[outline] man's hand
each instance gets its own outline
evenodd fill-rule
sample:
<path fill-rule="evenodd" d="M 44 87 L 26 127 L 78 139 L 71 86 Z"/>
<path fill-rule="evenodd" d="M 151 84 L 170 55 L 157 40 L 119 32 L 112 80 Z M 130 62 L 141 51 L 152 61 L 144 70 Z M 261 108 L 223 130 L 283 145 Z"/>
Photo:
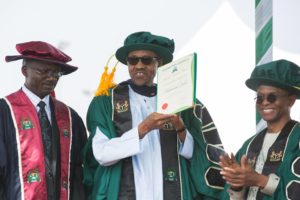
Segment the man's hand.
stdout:
<path fill-rule="evenodd" d="M 175 115 L 171 118 L 171 122 L 173 126 L 177 132 L 179 138 L 182 143 L 184 142 L 186 135 L 186 128 L 182 119 L 179 115 Z"/>
<path fill-rule="evenodd" d="M 227 154 L 220 156 L 220 163 L 219 163 L 222 168 L 221 174 L 226 181 L 231 186 L 233 190 L 238 190 L 242 188 L 242 187 L 257 186 L 261 188 L 264 188 L 267 183 L 268 179 L 268 177 L 260 174 L 256 172 L 248 162 L 246 155 L 243 155 L 241 159 L 241 164 L 239 165 L 236 160 L 233 154 L 232 153 L 230 158 L 228 154 Z"/>
<path fill-rule="evenodd" d="M 143 121 L 139 124 L 138 129 L 139 134 L 140 138 L 142 138 L 149 132 L 154 129 L 158 129 L 163 128 L 165 123 L 170 122 L 171 122 L 172 118 L 173 118 L 177 115 L 173 114 L 162 114 L 154 112 L 155 113 L 152 113 Z"/>

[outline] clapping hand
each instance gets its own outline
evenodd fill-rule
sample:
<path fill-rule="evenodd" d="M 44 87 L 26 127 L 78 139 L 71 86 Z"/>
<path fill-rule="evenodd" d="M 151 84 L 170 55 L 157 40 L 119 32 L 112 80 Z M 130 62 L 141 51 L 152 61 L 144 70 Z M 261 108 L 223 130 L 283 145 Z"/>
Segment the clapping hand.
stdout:
<path fill-rule="evenodd" d="M 232 189 L 237 190 L 242 189 L 242 187 L 257 186 L 261 188 L 263 188 L 266 184 L 268 180 L 268 177 L 260 174 L 255 171 L 249 163 L 247 159 L 246 155 L 242 155 L 240 165 L 236 160 L 236 159 L 232 153 L 230 157 L 228 154 L 222 155 L 220 157 L 220 161 L 219 163 L 222 168 L 221 172 L 220 172 L 223 177 L 227 183 L 231 186 Z"/>

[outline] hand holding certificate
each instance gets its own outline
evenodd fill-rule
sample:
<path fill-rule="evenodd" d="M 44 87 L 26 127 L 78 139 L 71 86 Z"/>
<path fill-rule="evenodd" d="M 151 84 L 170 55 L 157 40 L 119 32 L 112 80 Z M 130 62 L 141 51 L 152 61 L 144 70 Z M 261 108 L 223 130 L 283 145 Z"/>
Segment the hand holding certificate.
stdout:
<path fill-rule="evenodd" d="M 177 113 L 191 107 L 195 104 L 196 76 L 196 53 L 193 53 L 182 58 L 167 64 L 158 68 L 157 73 L 157 112 L 165 114 Z"/>

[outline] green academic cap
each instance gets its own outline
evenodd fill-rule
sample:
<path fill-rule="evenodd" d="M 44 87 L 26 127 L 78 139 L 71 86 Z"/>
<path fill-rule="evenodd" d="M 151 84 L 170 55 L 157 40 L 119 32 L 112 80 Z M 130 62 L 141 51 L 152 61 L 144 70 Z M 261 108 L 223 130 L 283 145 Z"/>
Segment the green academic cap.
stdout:
<path fill-rule="evenodd" d="M 131 34 L 125 39 L 123 47 L 119 48 L 116 52 L 116 58 L 122 63 L 126 65 L 127 61 L 126 60 L 129 53 L 136 50 L 149 50 L 155 52 L 159 57 L 163 59 L 163 63 L 165 64 L 171 62 L 173 58 L 173 54 L 175 46 L 174 41 L 165 37 L 151 34 L 150 32 L 137 32 L 132 34 Z"/>
<path fill-rule="evenodd" d="M 287 60 L 282 59 L 282 60 L 273 61 L 268 63 L 257 66 L 253 71 L 250 78 L 245 82 L 248 87 L 253 90 L 257 92 L 257 88 L 261 85 L 265 85 L 277 87 L 290 92 L 296 95 L 299 100 L 300 96 L 300 67 L 294 63 Z"/>

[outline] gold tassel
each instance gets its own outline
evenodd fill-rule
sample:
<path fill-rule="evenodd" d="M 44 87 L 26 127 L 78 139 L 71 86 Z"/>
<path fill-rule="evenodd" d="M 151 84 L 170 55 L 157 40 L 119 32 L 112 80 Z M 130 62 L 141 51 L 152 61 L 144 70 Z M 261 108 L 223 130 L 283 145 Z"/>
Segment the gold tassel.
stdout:
<path fill-rule="evenodd" d="M 114 82 L 114 74 L 116 70 L 116 65 L 117 67 L 118 62 L 116 63 L 111 72 L 112 73 L 108 73 L 108 66 L 110 61 L 114 56 L 113 54 L 109 59 L 104 69 L 104 71 L 101 77 L 101 79 L 98 87 L 95 93 L 95 96 L 101 96 L 105 95 L 107 96 L 109 95 L 108 90 L 111 88 L 115 87 L 117 85 Z"/>

